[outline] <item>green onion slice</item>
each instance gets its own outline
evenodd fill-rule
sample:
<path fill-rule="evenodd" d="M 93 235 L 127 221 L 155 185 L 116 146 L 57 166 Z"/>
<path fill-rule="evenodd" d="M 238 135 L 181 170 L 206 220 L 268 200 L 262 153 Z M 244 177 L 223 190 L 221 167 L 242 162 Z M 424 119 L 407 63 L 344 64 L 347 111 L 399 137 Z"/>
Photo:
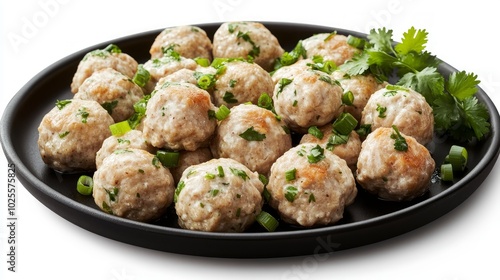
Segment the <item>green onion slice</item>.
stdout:
<path fill-rule="evenodd" d="M 139 64 L 136 72 L 132 80 L 134 83 L 142 88 L 148 83 L 151 77 L 151 76 L 148 70 L 146 70 L 142 64 Z"/>
<path fill-rule="evenodd" d="M 451 163 L 449 163 L 441 165 L 441 180 L 444 181 L 453 181 L 454 178 L 453 173 L 453 167 Z"/>
<path fill-rule="evenodd" d="M 270 214 L 264 211 L 261 211 L 256 217 L 256 221 L 262 226 L 269 232 L 274 232 L 279 225 L 279 223 L 277 219 L 275 218 Z"/>
<path fill-rule="evenodd" d="M 339 134 L 343 135 L 347 135 L 351 133 L 351 131 L 355 129 L 358 123 L 358 121 L 349 113 L 342 113 L 339 117 L 333 124 L 333 129 Z"/>
<path fill-rule="evenodd" d="M 323 132 L 316 126 L 311 126 L 310 128 L 309 126 L 308 133 L 321 140 L 324 136 Z"/>
<path fill-rule="evenodd" d="M 117 45 L 113 44 L 109 44 L 104 50 L 105 51 L 107 51 L 111 53 L 122 53 L 122 51 Z"/>
<path fill-rule="evenodd" d="M 296 168 L 293 168 L 293 169 L 286 171 L 285 174 L 286 181 L 291 181 L 296 179 L 296 170 L 297 172 Z"/>
<path fill-rule="evenodd" d="M 215 116 L 217 119 L 217 120 L 221 121 L 228 117 L 230 113 L 230 109 L 226 106 L 223 103 L 216 112 L 215 115 Z"/>
<path fill-rule="evenodd" d="M 81 175 L 83 176 L 80 176 L 77 182 L 77 190 L 80 194 L 85 195 L 90 195 L 92 194 L 93 186 L 93 178 L 89 176 L 85 175 Z"/>
<path fill-rule="evenodd" d="M 175 152 L 162 150 L 158 150 L 156 154 L 157 157 L 160 161 L 164 167 L 169 168 L 177 167 L 178 166 L 179 158 L 179 152 Z"/>
<path fill-rule="evenodd" d="M 448 161 L 452 166 L 454 171 L 462 171 L 464 170 L 467 163 L 468 157 L 468 153 L 466 149 L 464 147 L 456 145 L 453 145 L 450 149 L 450 151 L 448 157 Z"/>
<path fill-rule="evenodd" d="M 354 101 L 354 96 L 352 92 L 350 91 L 348 91 L 344 93 L 342 97 L 342 103 L 349 106 L 352 106 Z"/>
<path fill-rule="evenodd" d="M 366 41 L 366 40 L 363 39 L 355 36 L 349 35 L 348 35 L 347 39 L 347 43 L 352 46 L 359 49 L 363 49 L 365 45 Z"/>
<path fill-rule="evenodd" d="M 121 122 L 120 122 L 110 125 L 109 128 L 113 136 L 114 136 L 118 137 L 123 135 L 129 131 L 132 130 L 128 121 L 123 121 Z"/>
<path fill-rule="evenodd" d="M 210 61 L 206 58 L 200 57 L 196 57 L 198 58 L 194 58 L 195 62 L 199 65 L 203 67 L 207 67 L 210 66 Z"/>

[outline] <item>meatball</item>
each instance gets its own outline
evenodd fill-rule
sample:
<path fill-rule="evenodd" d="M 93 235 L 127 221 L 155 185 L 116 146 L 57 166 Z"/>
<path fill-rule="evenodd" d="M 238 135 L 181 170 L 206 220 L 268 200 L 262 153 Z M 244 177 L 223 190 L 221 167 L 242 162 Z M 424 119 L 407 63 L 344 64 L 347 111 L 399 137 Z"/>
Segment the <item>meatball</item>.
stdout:
<path fill-rule="evenodd" d="M 341 114 L 343 110 L 342 101 L 343 90 L 329 74 L 315 70 L 307 70 L 295 76 L 293 79 L 282 78 L 276 85 L 274 89 L 273 98 L 276 113 L 281 116 L 291 129 L 297 132 L 305 132 L 311 126 L 321 126 L 326 124 Z"/>
<path fill-rule="evenodd" d="M 302 45 L 306 52 L 308 58 L 312 58 L 315 56 L 321 56 L 326 61 L 332 61 L 338 66 L 343 64 L 350 59 L 359 52 L 359 49 L 352 46 L 347 43 L 347 37 L 343 35 L 338 34 L 332 33 L 322 33 L 316 34 L 310 37 L 303 40 Z"/>
<path fill-rule="evenodd" d="M 217 121 L 210 113 L 217 109 L 212 103 L 208 92 L 193 85 L 188 83 L 172 83 L 164 86 L 153 95 L 148 102 L 146 109 L 146 115 L 142 121 L 144 136 L 149 143 L 158 148 L 165 148 L 175 150 L 186 150 L 193 151 L 202 146 L 206 146 L 213 134 L 217 125 Z"/>
<path fill-rule="evenodd" d="M 208 75 L 212 81 L 212 79 L 215 80 L 216 69 L 212 67 L 204 67 L 198 66 L 195 70 L 189 69 L 181 69 L 160 79 L 157 83 L 155 89 L 157 90 L 161 88 L 165 83 L 178 83 L 183 82 L 190 83 L 199 87 L 203 89 L 207 90 L 207 92 L 212 93 L 215 82 L 210 82 L 207 86 L 204 87 L 198 84 L 198 79 L 201 79 L 204 75 Z"/>
<path fill-rule="evenodd" d="M 375 92 L 385 87 L 388 84 L 385 82 L 380 82 L 372 75 L 365 75 L 347 76 L 344 72 L 337 70 L 332 73 L 333 78 L 339 81 L 345 92 L 350 91 L 354 97 L 353 104 L 349 106 L 344 106 L 344 111 L 349 113 L 356 118 L 359 123 L 361 121 L 361 117 L 362 111 L 366 105 L 371 95 Z"/>
<path fill-rule="evenodd" d="M 270 195 L 269 204 L 278 211 L 281 217 L 285 222 L 307 227 L 333 224 L 342 218 L 345 207 L 353 202 L 357 194 L 354 176 L 344 160 L 316 144 L 306 143 L 297 146 L 289 150 L 275 162 L 272 166 L 268 184 L 266 188 Z"/>
<path fill-rule="evenodd" d="M 233 61 L 224 63 L 225 71 L 217 77 L 213 94 L 214 98 L 214 103 L 216 106 L 225 105 L 229 108 L 236 105 L 248 102 L 256 104 L 261 94 L 264 93 L 272 94 L 274 89 L 274 85 L 270 74 L 260 67 L 258 64 L 241 61 Z"/>
<path fill-rule="evenodd" d="M 175 167 L 169 169 L 172 174 L 174 178 L 174 182 L 178 183 L 179 182 L 183 172 L 192 165 L 196 165 L 210 160 L 213 158 L 211 151 L 208 147 L 204 147 L 198 149 L 194 151 L 180 151 L 179 156 L 178 165 Z"/>
<path fill-rule="evenodd" d="M 232 108 L 229 116 L 220 122 L 210 146 L 214 157 L 232 158 L 247 166 L 250 170 L 267 175 L 271 167 L 275 160 L 292 147 L 291 137 L 288 133 L 283 122 L 277 119 L 274 113 L 266 109 L 250 104 L 242 104 Z"/>
<path fill-rule="evenodd" d="M 187 69 L 194 70 L 199 66 L 193 59 L 182 57 L 167 55 L 165 56 L 148 60 L 144 65 L 144 69 L 146 69 L 150 74 L 150 79 L 145 87 L 147 92 L 153 91 L 152 90 L 161 78 L 169 75 L 174 73 L 179 70 L 183 69 Z"/>
<path fill-rule="evenodd" d="M 425 193 L 428 189 L 433 172 L 435 167 L 435 163 L 428 150 L 411 136 L 407 136 L 400 132 L 401 137 L 404 137 L 408 147 L 406 151 L 397 150 L 395 144 L 397 133 L 393 128 L 381 127 L 370 133 L 362 144 L 362 148 L 358 159 L 356 179 L 362 188 L 372 193 L 385 200 L 396 201 L 410 200 L 420 196 Z"/>
<path fill-rule="evenodd" d="M 267 71 L 272 71 L 275 60 L 281 56 L 284 52 L 277 39 L 263 24 L 255 22 L 226 22 L 221 25 L 214 34 L 213 41 L 213 56 L 224 58 L 243 58 L 252 57 L 254 62 L 258 64 Z"/>
<path fill-rule="evenodd" d="M 151 58 L 160 58 L 164 55 L 164 50 L 170 47 L 182 56 L 188 58 L 196 58 L 200 57 L 212 60 L 212 42 L 203 29 L 195 26 L 178 26 L 176 27 L 170 27 L 165 29 L 157 36 L 150 49 Z"/>
<path fill-rule="evenodd" d="M 114 51 L 110 51 L 106 49 L 100 49 L 88 52 L 80 62 L 74 75 L 71 85 L 71 91 L 76 94 L 81 84 L 96 71 L 101 69 L 110 68 L 114 69 L 128 77 L 133 78 L 137 70 L 138 64 L 134 58 L 125 53 Z"/>
<path fill-rule="evenodd" d="M 59 172 L 69 172 L 90 171 L 95 169 L 96 152 L 99 150 L 104 140 L 111 135 L 109 128 L 114 122 L 112 118 L 104 108 L 100 104 L 95 101 L 73 99 L 75 100 L 67 100 L 57 101 L 56 106 L 44 116 L 38 128 L 39 135 L 38 140 L 39 151 L 43 161 L 50 167 Z"/>
<path fill-rule="evenodd" d="M 345 143 L 340 137 L 333 131 L 331 123 L 319 128 L 322 133 L 323 133 L 323 137 L 320 139 L 315 136 L 311 134 L 304 134 L 300 140 L 300 144 L 309 143 L 319 144 L 324 149 L 332 151 L 336 155 L 345 160 L 347 164 L 354 173 L 355 171 L 358 158 L 361 148 L 361 141 L 359 135 L 353 130 L 348 136 Z"/>
<path fill-rule="evenodd" d="M 155 153 L 156 149 L 148 143 L 143 136 L 142 131 L 136 130 L 132 130 L 120 136 L 111 136 L 105 139 L 101 147 L 97 152 L 96 157 L 96 167 L 99 168 L 105 158 L 117 150 L 123 150 L 132 148 L 145 150 L 151 153 Z"/>
<path fill-rule="evenodd" d="M 172 202 L 175 188 L 172 176 L 167 168 L 164 168 L 158 160 L 155 160 L 155 156 L 143 150 L 130 148 L 131 149 L 117 150 L 105 158 L 101 165 L 94 174 L 93 178 L 94 182 L 93 193 L 94 200 L 97 206 L 106 212 L 117 216 L 133 220 L 147 222 L 160 218 L 165 212 L 167 208 Z"/>
<path fill-rule="evenodd" d="M 410 89 L 399 87 L 395 87 L 390 85 L 373 93 L 368 101 L 362 113 L 361 124 L 371 124 L 372 130 L 381 127 L 390 127 L 395 124 L 400 131 L 409 136 L 413 137 L 420 143 L 425 145 L 431 142 L 433 138 L 434 118 L 432 108 L 421 94 Z"/>
<path fill-rule="evenodd" d="M 119 122 L 127 119 L 135 112 L 133 106 L 137 102 L 143 97 L 143 92 L 141 88 L 133 82 L 130 78 L 111 68 L 106 68 L 95 72 L 83 82 L 78 91 L 73 98 L 76 99 L 95 100 L 105 108 L 112 117 L 115 122 Z"/>
<path fill-rule="evenodd" d="M 263 202 L 261 194 L 264 187 L 257 173 L 252 172 L 242 164 L 232 159 L 219 158 L 201 164 L 193 166 L 185 170 L 176 189 L 175 207 L 179 224 L 182 228 L 199 231 L 220 232 L 242 232 L 255 221 L 255 217 L 260 213 Z"/>

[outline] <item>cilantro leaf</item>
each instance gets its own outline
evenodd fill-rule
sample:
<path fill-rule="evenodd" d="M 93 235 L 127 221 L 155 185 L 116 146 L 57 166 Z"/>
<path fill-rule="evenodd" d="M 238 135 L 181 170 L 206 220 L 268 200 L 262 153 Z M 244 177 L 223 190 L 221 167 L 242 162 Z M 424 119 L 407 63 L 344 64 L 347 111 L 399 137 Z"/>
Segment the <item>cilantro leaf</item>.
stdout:
<path fill-rule="evenodd" d="M 368 37 L 369 41 L 373 46 L 372 48 L 375 50 L 383 51 L 383 52 L 395 54 L 395 53 L 392 46 L 392 35 L 393 31 L 392 30 L 388 30 L 384 27 L 376 30 L 372 29 L 367 37 Z"/>
<path fill-rule="evenodd" d="M 405 86 L 414 90 L 418 92 L 423 95 L 428 103 L 432 104 L 434 100 L 443 94 L 444 88 L 444 80 L 443 76 L 439 73 L 435 67 L 426 67 L 421 71 L 416 73 L 410 72 L 404 75 L 397 83 L 397 85 Z"/>
<path fill-rule="evenodd" d="M 472 128 L 477 139 L 481 140 L 489 131 L 490 124 L 487 122 L 488 118 L 488 112 L 486 108 L 483 104 L 479 103 L 475 97 L 469 97 L 464 99 L 462 108 L 465 116 L 466 126 Z"/>
<path fill-rule="evenodd" d="M 366 52 L 363 52 L 359 54 L 354 56 L 351 60 L 349 60 L 340 66 L 339 69 L 344 72 L 348 75 L 352 76 L 364 74 L 370 67 L 369 61 L 370 57 L 370 54 Z"/>
<path fill-rule="evenodd" d="M 266 138 L 266 134 L 262 134 L 255 130 L 253 126 L 244 131 L 243 133 L 239 134 L 239 136 L 248 141 L 262 141 Z"/>
<path fill-rule="evenodd" d="M 403 33 L 403 37 L 401 43 L 397 44 L 395 47 L 396 52 L 401 55 L 407 54 L 412 51 L 418 53 L 422 52 L 425 48 L 425 44 L 427 43 L 427 36 L 428 34 L 425 29 L 421 30 L 417 30 L 412 26 L 407 32 Z"/>
<path fill-rule="evenodd" d="M 450 74 L 448 81 L 446 84 L 446 90 L 453 96 L 459 99 L 459 100 L 463 100 L 474 95 L 477 91 L 477 86 L 480 82 L 477 78 L 477 76 L 472 73 L 468 74 L 464 71 L 459 72 L 454 72 Z"/>

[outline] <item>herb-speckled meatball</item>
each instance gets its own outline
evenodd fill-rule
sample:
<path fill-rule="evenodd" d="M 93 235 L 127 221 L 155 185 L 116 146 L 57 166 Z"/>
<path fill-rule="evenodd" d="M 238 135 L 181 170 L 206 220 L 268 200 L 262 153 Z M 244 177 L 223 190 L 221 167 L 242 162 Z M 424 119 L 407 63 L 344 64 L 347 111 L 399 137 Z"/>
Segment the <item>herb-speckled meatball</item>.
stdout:
<path fill-rule="evenodd" d="M 319 126 L 325 125 L 341 114 L 343 110 L 342 101 L 343 90 L 332 77 L 326 73 L 315 70 L 306 70 L 290 79 L 282 78 L 276 85 L 274 90 L 273 99 L 276 113 L 282 117 L 292 130 L 299 132 L 305 132 L 309 127 L 314 125 Z"/>
<path fill-rule="evenodd" d="M 175 27 L 170 27 L 163 30 L 156 38 L 151 47 L 150 52 L 152 59 L 163 57 L 164 49 L 171 47 L 182 56 L 188 58 L 195 58 L 200 57 L 212 60 L 212 42 L 203 29 L 195 26 L 177 26 Z"/>
<path fill-rule="evenodd" d="M 181 228 L 200 231 L 221 232 L 242 232 L 255 221 L 255 217 L 260 213 L 263 202 L 261 194 L 264 187 L 256 172 L 252 172 L 242 164 L 232 159 L 219 158 L 201 164 L 192 166 L 184 171 L 176 190 L 175 206 Z"/>
<path fill-rule="evenodd" d="M 101 69 L 110 68 L 114 69 L 130 78 L 133 78 L 137 70 L 138 64 L 136 60 L 128 54 L 120 52 L 119 48 L 110 49 L 106 48 L 107 49 L 100 49 L 92 51 L 86 54 L 79 64 L 76 72 L 73 77 L 71 85 L 71 91 L 76 94 L 81 84 L 96 71 Z"/>
<path fill-rule="evenodd" d="M 133 220 L 147 222 L 161 217 L 172 202 L 175 188 L 173 178 L 168 169 L 162 166 L 155 156 L 144 150 L 131 148 L 129 149 L 117 150 L 103 160 L 101 165 L 94 174 L 93 178 L 94 182 L 93 191 L 93 195 L 96 205 L 106 212 L 121 217 Z"/>
<path fill-rule="evenodd" d="M 323 149 L 318 144 L 304 143 L 290 149 L 273 164 L 269 178 L 269 182 L 266 188 L 270 195 L 270 205 L 278 211 L 282 219 L 286 222 L 307 227 L 333 224 L 342 218 L 345 207 L 353 202 L 357 194 L 354 176 L 344 160 L 332 153 Z"/>
<path fill-rule="evenodd" d="M 420 143 L 425 145 L 431 142 L 433 138 L 434 124 L 434 117 L 432 108 L 421 94 L 410 89 L 399 87 L 394 88 L 390 84 L 384 88 L 372 94 L 365 107 L 362 113 L 361 124 L 371 124 L 372 130 L 381 127 L 390 127 L 395 124 L 401 132 L 413 137 Z"/>
<path fill-rule="evenodd" d="M 381 127 L 370 133 L 362 144 L 362 148 L 358 159 L 356 179 L 363 188 L 383 199 L 395 201 L 410 200 L 419 196 L 425 193 L 430 185 L 430 180 L 435 167 L 435 163 L 429 151 L 412 137 L 399 133 L 405 140 L 408 146 L 407 150 L 396 149 L 396 140 L 397 132 L 392 128 Z"/>
<path fill-rule="evenodd" d="M 88 78 L 83 83 L 73 98 L 78 99 L 95 100 L 108 111 L 116 123 L 127 119 L 134 113 L 133 105 L 143 97 L 143 92 L 141 88 L 133 82 L 130 78 L 111 68 L 106 68 L 95 72 Z"/>
<path fill-rule="evenodd" d="M 316 34 L 310 37 L 303 40 L 302 45 L 306 52 L 308 58 L 312 58 L 315 56 L 321 56 L 325 60 L 333 61 L 337 66 L 340 66 L 359 52 L 359 49 L 352 46 L 347 43 L 347 37 L 343 35 L 334 33 L 322 33 Z"/>
<path fill-rule="evenodd" d="M 277 119 L 274 113 L 266 109 L 250 104 L 242 104 L 232 108 L 228 117 L 221 121 L 217 128 L 214 138 L 211 143 L 211 149 L 214 157 L 232 158 L 247 166 L 250 170 L 258 172 L 267 176 L 273 162 L 285 152 L 292 147 L 291 137 L 283 122 Z"/>
<path fill-rule="evenodd" d="M 55 170 L 62 172 L 67 172 L 90 171 L 95 169 L 96 152 L 99 150 L 104 140 L 111 135 L 109 126 L 114 123 L 113 119 L 103 107 L 95 101 L 74 99 L 58 101 L 53 109 L 44 116 L 38 128 L 39 133 L 38 144 L 40 154 L 43 160 L 47 165 Z"/>
<path fill-rule="evenodd" d="M 212 103 L 209 93 L 189 83 L 172 83 L 166 84 L 152 96 L 148 102 L 146 109 L 146 115 L 142 122 L 144 138 L 156 148 L 164 148 L 176 150 L 186 150 L 193 151 L 202 146 L 207 146 L 209 141 L 213 134 L 217 125 L 217 121 L 209 112 L 217 109 Z"/>
<path fill-rule="evenodd" d="M 254 62 L 258 64 L 267 71 L 272 71 L 275 60 L 282 55 L 284 51 L 277 39 L 263 24 L 255 22 L 227 22 L 222 24 L 214 34 L 213 43 L 213 56 L 225 58 L 242 58 L 253 57 Z"/>

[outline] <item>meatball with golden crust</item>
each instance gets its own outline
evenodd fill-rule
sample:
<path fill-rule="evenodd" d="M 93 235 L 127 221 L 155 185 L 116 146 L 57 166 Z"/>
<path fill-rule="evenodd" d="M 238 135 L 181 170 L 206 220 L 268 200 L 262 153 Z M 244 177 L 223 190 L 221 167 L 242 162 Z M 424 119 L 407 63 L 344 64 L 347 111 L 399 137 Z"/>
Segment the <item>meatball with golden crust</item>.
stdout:
<path fill-rule="evenodd" d="M 144 138 L 155 147 L 176 150 L 186 150 L 193 151 L 203 146 L 207 146 L 209 141 L 213 134 L 217 124 L 217 120 L 209 113 L 217 109 L 212 103 L 209 93 L 189 83 L 181 83 L 166 84 L 149 99 L 146 109 L 146 115 L 142 121 Z"/>
<path fill-rule="evenodd" d="M 165 212 L 168 206 L 172 203 L 175 188 L 172 176 L 167 168 L 163 167 L 159 160 L 155 160 L 155 156 L 144 150 L 131 148 L 127 149 L 117 150 L 103 160 L 101 165 L 94 174 L 93 198 L 97 206 L 107 213 L 133 220 L 147 222 L 160 218 Z"/>
<path fill-rule="evenodd" d="M 170 47 L 182 56 L 188 58 L 196 58 L 200 57 L 210 60 L 212 59 L 212 42 L 204 30 L 196 26 L 189 26 L 179 26 L 166 28 L 159 34 L 157 36 L 150 49 L 151 59 L 160 58 L 164 55 L 164 50 Z"/>
<path fill-rule="evenodd" d="M 267 71 L 272 71 L 275 60 L 285 52 L 277 39 L 263 24 L 255 22 L 226 22 L 221 25 L 214 34 L 213 43 L 213 56 L 224 58 L 243 58 L 252 57 L 254 62 L 258 64 Z"/>
<path fill-rule="evenodd" d="M 279 212 L 280 216 L 285 222 L 307 227 L 333 224 L 342 218 L 345 207 L 353 202 L 357 194 L 354 176 L 344 160 L 332 153 L 323 149 L 318 144 L 304 143 L 290 149 L 273 164 L 269 178 L 269 182 L 266 188 L 270 195 L 269 204 Z"/>
<path fill-rule="evenodd" d="M 326 61 L 332 61 L 338 66 L 342 65 L 348 60 L 354 57 L 355 54 L 359 53 L 360 50 L 352 46 L 347 43 L 347 37 L 343 35 L 334 33 L 322 33 L 316 34 L 310 37 L 303 40 L 302 45 L 306 52 L 308 58 L 312 58 L 315 56 L 321 56 Z"/>
<path fill-rule="evenodd" d="M 83 83 L 79 88 L 78 92 L 75 94 L 74 99 L 95 100 L 104 107 L 116 122 L 120 122 L 126 120 L 135 112 L 133 107 L 135 103 L 142 99 L 143 95 L 143 90 L 130 79 L 130 78 L 111 68 L 106 68 L 95 72 L 88 78 Z"/>
<path fill-rule="evenodd" d="M 434 171 L 435 163 L 429 151 L 412 137 L 400 132 L 399 133 L 405 140 L 407 144 L 407 150 L 402 150 L 396 147 L 397 131 L 393 128 L 381 127 L 370 133 L 362 144 L 362 148 L 358 160 L 356 178 L 358 183 L 367 191 L 374 194 L 383 199 L 394 201 L 410 200 L 420 196 L 425 193 L 430 185 L 431 177 Z"/>
<path fill-rule="evenodd" d="M 44 162 L 50 167 L 60 172 L 72 172 L 91 171 L 96 169 L 96 153 L 100 148 L 104 140 L 111 135 L 109 128 L 114 122 L 112 118 L 104 108 L 98 103 L 92 100 L 84 100 L 75 99 L 58 101 L 55 107 L 44 116 L 38 128 L 39 133 L 38 144 L 40 154 Z"/>
<path fill-rule="evenodd" d="M 372 94 L 362 112 L 361 124 L 371 124 L 372 130 L 382 127 L 390 127 L 395 124 L 400 131 L 409 136 L 414 137 L 417 141 L 423 145 L 430 143 L 433 139 L 434 121 L 433 109 L 426 101 L 424 97 L 419 93 L 410 89 L 389 85 Z"/>
<path fill-rule="evenodd" d="M 192 230 L 214 232 L 242 232 L 255 221 L 256 216 L 260 213 L 263 203 L 262 194 L 264 187 L 257 173 L 249 170 L 246 166 L 232 159 L 221 158 L 211 160 L 207 162 L 192 166 L 184 171 L 176 190 L 175 201 L 175 207 L 178 218 L 179 225 L 183 228 Z"/>

